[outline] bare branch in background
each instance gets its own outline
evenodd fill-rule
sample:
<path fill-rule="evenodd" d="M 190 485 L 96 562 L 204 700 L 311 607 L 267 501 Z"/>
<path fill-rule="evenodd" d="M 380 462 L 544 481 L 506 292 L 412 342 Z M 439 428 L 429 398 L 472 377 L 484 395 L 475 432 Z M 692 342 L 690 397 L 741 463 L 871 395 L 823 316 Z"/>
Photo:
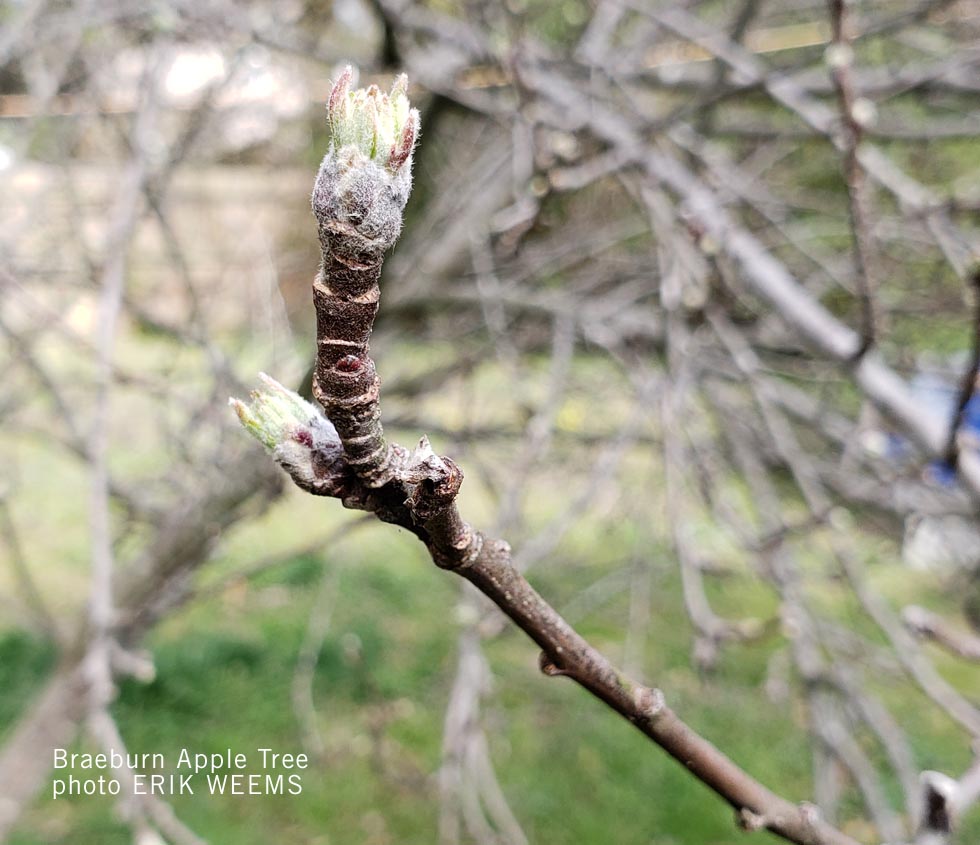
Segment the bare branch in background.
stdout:
<path fill-rule="evenodd" d="M 902 620 L 910 631 L 921 637 L 932 641 L 954 654 L 967 660 L 980 661 L 980 638 L 970 632 L 954 629 L 943 617 L 917 606 L 909 606 L 902 611 Z"/>
<path fill-rule="evenodd" d="M 874 244 L 871 226 L 873 216 L 870 204 L 871 199 L 865 172 L 859 157 L 865 126 L 874 120 L 874 106 L 869 100 L 861 98 L 855 88 L 853 68 L 855 59 L 852 43 L 852 11 L 849 7 L 849 0 L 828 0 L 833 35 L 826 56 L 839 105 L 842 137 L 839 143 L 843 148 L 843 168 L 848 197 L 849 216 L 852 233 L 855 274 L 860 296 L 862 317 L 861 342 L 857 356 L 863 355 L 876 342 L 879 320 L 876 287 L 877 261 L 873 258 Z"/>

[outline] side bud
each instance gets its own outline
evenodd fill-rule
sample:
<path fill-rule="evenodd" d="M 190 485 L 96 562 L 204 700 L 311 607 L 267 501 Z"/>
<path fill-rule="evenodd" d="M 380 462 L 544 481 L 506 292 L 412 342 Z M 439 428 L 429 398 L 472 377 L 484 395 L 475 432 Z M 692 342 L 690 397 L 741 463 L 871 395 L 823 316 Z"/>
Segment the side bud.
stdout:
<path fill-rule="evenodd" d="M 259 373 L 261 387 L 251 392 L 249 403 L 233 398 L 229 399 L 229 404 L 235 411 L 244 428 L 270 451 L 273 457 L 301 488 L 316 493 L 333 494 L 345 471 L 340 440 L 335 429 L 318 408 L 264 373 Z"/>

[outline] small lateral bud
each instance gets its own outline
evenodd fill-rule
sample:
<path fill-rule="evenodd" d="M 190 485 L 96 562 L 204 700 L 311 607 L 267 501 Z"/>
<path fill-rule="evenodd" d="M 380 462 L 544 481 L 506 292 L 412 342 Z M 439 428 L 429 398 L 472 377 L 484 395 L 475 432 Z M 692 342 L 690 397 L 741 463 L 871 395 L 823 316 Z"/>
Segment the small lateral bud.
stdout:
<path fill-rule="evenodd" d="M 359 372 L 363 367 L 363 363 L 361 359 L 354 355 L 346 355 L 337 361 L 335 368 L 339 373 L 352 374 Z"/>
<path fill-rule="evenodd" d="M 252 392 L 248 403 L 233 398 L 229 400 L 244 428 L 265 446 L 272 454 L 275 460 L 305 489 L 309 489 L 323 474 L 322 470 L 331 468 L 341 451 L 340 441 L 335 429 L 318 408 L 265 374 L 260 374 L 261 386 Z"/>
<path fill-rule="evenodd" d="M 311 420 L 319 415 L 319 411 L 297 394 L 289 390 L 272 378 L 262 373 L 259 377 L 263 386 L 251 392 L 249 404 L 233 398 L 228 401 L 244 427 L 268 449 L 273 450 L 288 439 L 293 439 L 297 430 L 309 426 Z"/>
<path fill-rule="evenodd" d="M 754 812 L 747 808 L 741 808 L 736 815 L 736 820 L 738 825 L 743 831 L 750 832 L 754 832 L 763 829 L 766 825 L 766 821 L 765 817 Z"/>
<path fill-rule="evenodd" d="M 566 676 L 568 673 L 557 665 L 546 652 L 542 652 L 539 656 L 539 668 L 542 673 L 550 677 L 557 677 Z"/>
<path fill-rule="evenodd" d="M 644 718 L 652 720 L 657 718 L 663 711 L 666 705 L 663 694 L 659 689 L 644 687 L 638 687 L 634 694 L 634 701 L 637 709 Z"/>
<path fill-rule="evenodd" d="M 812 829 L 816 827 L 821 822 L 821 815 L 819 807 L 809 802 L 803 802 L 799 805 L 800 815 L 802 820 L 806 826 Z"/>

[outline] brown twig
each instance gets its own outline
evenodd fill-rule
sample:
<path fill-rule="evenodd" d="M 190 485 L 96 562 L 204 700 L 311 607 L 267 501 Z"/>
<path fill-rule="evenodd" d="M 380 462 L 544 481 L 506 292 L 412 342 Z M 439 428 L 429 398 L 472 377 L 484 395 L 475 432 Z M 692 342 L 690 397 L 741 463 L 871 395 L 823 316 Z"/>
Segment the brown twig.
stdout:
<path fill-rule="evenodd" d="M 382 245 L 364 233 L 363 221 L 375 213 L 386 220 L 385 232 L 398 234 L 401 210 L 372 188 L 358 192 L 347 187 L 361 177 L 344 181 L 336 176 L 335 163 L 346 161 L 364 169 L 363 180 L 384 180 L 336 141 L 324 161 L 314 194 L 314 207 L 319 225 L 323 262 L 314 290 L 318 321 L 315 393 L 343 444 L 345 469 L 337 464 L 311 484 L 303 474 L 303 486 L 312 491 L 340 497 L 347 506 L 375 512 L 383 520 L 399 524 L 415 533 L 428 549 L 435 564 L 464 578 L 492 601 L 542 650 L 541 668 L 547 675 L 568 677 L 620 714 L 742 814 L 749 813 L 759 826 L 801 845 L 853 845 L 855 840 L 822 821 L 811 809 L 798 807 L 770 791 L 682 721 L 667 705 L 662 691 L 639 684 L 619 671 L 578 633 L 539 595 L 513 564 L 509 544 L 476 531 L 461 516 L 455 502 L 463 476 L 454 463 L 433 453 L 425 440 L 413 452 L 385 442 L 380 422 L 379 379 L 366 351 L 378 303 Z M 331 96 L 332 104 L 347 94 L 348 78 L 342 78 Z M 309 446 L 310 433 L 293 433 L 296 442 Z M 357 203 L 359 196 L 375 198 Z"/>
<path fill-rule="evenodd" d="M 873 261 L 874 244 L 870 223 L 870 194 L 864 167 L 858 155 L 866 126 L 871 121 L 871 101 L 859 99 L 856 93 L 853 70 L 854 54 L 850 29 L 851 25 L 847 0 L 828 0 L 832 27 L 832 40 L 826 55 L 840 111 L 841 137 L 839 144 L 842 150 L 844 176 L 848 199 L 848 209 L 853 245 L 854 268 L 862 314 L 861 342 L 854 359 L 859 359 L 875 344 L 879 321 Z"/>

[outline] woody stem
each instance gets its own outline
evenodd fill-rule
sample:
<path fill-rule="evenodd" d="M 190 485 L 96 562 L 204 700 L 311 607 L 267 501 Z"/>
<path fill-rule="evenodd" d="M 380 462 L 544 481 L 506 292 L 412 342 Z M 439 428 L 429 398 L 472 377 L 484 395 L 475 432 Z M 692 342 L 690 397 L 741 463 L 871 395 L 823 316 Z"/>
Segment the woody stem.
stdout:
<path fill-rule="evenodd" d="M 393 448 L 384 438 L 379 401 L 380 382 L 375 365 L 369 354 L 369 341 L 380 300 L 379 279 L 383 262 L 383 254 L 350 256 L 348 252 L 332 248 L 334 242 L 346 236 L 347 225 L 337 222 L 329 222 L 321 226 L 323 260 L 313 286 L 313 294 L 317 325 L 317 344 L 313 386 L 314 395 L 339 434 L 348 465 L 368 487 L 380 487 L 392 478 Z"/>

